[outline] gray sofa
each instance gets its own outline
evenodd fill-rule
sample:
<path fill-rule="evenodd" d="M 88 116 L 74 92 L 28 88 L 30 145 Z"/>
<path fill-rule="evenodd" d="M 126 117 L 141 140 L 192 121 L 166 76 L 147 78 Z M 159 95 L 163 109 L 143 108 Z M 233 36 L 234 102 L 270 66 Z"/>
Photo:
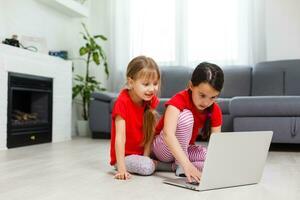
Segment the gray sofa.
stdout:
<path fill-rule="evenodd" d="M 223 122 L 222 131 L 226 132 L 231 131 L 273 130 L 274 132 L 272 143 L 300 143 L 300 60 L 283 60 L 281 61 L 272 61 L 259 63 L 254 66 L 227 66 L 223 67 L 225 78 L 224 87 L 218 99 L 218 102 L 222 110 L 223 116 Z M 106 92 L 104 93 L 94 93 L 93 98 L 90 103 L 90 126 L 93 138 L 110 138 L 111 113 L 117 93 Z M 193 69 L 184 67 L 161 67 L 161 86 L 160 103 L 158 110 L 161 114 L 164 109 L 163 104 L 172 96 L 177 92 L 185 88 L 190 77 Z"/>

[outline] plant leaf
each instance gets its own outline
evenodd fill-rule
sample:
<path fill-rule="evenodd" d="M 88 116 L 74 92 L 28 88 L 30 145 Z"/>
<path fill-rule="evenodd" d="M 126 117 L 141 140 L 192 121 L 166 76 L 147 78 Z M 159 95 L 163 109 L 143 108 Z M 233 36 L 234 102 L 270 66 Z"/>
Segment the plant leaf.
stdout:
<path fill-rule="evenodd" d="M 84 85 L 77 85 L 73 87 L 72 90 L 73 91 L 72 96 L 73 100 L 78 94 L 80 94 L 84 87 L 82 86 Z"/>
<path fill-rule="evenodd" d="M 85 24 L 83 23 L 81 23 L 86 33 L 89 38 L 91 37 L 89 33 Z"/>
<path fill-rule="evenodd" d="M 80 34 L 82 34 L 84 40 L 88 40 L 87 36 L 83 33 L 81 31 Z"/>
<path fill-rule="evenodd" d="M 105 41 L 108 39 L 104 36 L 102 35 L 94 35 L 94 38 L 100 38 Z"/>
<path fill-rule="evenodd" d="M 97 47 L 96 48 L 97 45 L 94 39 L 92 38 L 90 38 L 89 41 L 90 46 L 91 50 L 91 51 L 95 51 Z"/>
<path fill-rule="evenodd" d="M 99 55 L 97 52 L 93 52 L 93 60 L 98 66 L 100 64 Z"/>
<path fill-rule="evenodd" d="M 86 43 L 85 46 L 85 47 L 87 50 L 87 52 L 90 52 L 91 50 L 91 44 L 90 43 Z"/>
<path fill-rule="evenodd" d="M 106 57 L 104 52 L 101 46 L 97 45 L 97 49 L 102 59 L 106 60 Z"/>
<path fill-rule="evenodd" d="M 85 55 L 88 51 L 89 50 L 85 47 L 81 47 L 79 51 L 80 56 L 81 56 Z"/>
<path fill-rule="evenodd" d="M 77 74 L 74 79 L 75 80 L 81 82 L 85 81 L 83 80 L 85 79 L 81 76 Z"/>
<path fill-rule="evenodd" d="M 104 64 L 105 72 L 108 80 L 109 75 L 109 71 L 107 62 L 105 60 Z"/>
<path fill-rule="evenodd" d="M 100 40 L 106 41 L 108 39 L 103 35 L 95 35 L 91 37 L 87 28 L 83 22 L 82 24 L 84 31 L 80 33 L 85 41 L 84 46 L 80 47 L 79 52 L 80 56 L 83 56 L 87 54 L 85 61 L 86 65 L 86 73 L 82 76 L 78 74 L 74 76 L 74 85 L 72 89 L 72 94 L 73 100 L 76 96 L 80 96 L 83 104 L 84 109 L 82 115 L 84 118 L 88 118 L 88 112 L 87 114 L 88 107 L 89 101 L 90 103 L 91 94 L 96 91 L 102 91 L 106 90 L 96 78 L 95 76 L 89 76 L 89 63 L 93 62 L 97 65 L 104 63 L 104 71 L 108 79 L 109 74 L 107 60 L 104 49 L 96 42 L 101 42 Z"/>

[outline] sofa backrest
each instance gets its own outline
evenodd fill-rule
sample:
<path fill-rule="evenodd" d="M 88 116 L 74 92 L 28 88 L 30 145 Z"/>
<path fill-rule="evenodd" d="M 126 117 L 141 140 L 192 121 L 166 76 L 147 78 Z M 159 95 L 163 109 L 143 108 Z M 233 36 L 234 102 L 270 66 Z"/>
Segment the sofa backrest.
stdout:
<path fill-rule="evenodd" d="M 300 96 L 300 77 L 299 79 L 300 73 L 300 60 L 282 60 L 280 61 L 272 61 L 262 62 L 255 65 L 253 70 L 252 83 L 252 96 L 277 96 L 286 95 L 291 96 L 295 95 Z"/>
<path fill-rule="evenodd" d="M 169 98 L 176 94 L 178 92 L 186 88 L 187 88 L 188 82 L 190 80 L 193 69 L 193 68 L 186 67 L 182 66 L 162 66 L 164 67 L 160 67 L 161 75 L 161 88 L 160 97 L 163 98 Z"/>
<path fill-rule="evenodd" d="M 224 73 L 224 83 L 223 88 L 220 95 L 221 98 L 229 98 L 237 96 L 249 96 L 251 93 L 251 85 L 252 67 L 248 66 L 243 66 L 235 65 L 233 66 L 226 66 L 222 67 L 222 69 Z"/>
<path fill-rule="evenodd" d="M 251 78 L 252 68 L 249 66 L 241 66 L 235 65 L 233 66 L 228 66 L 222 67 L 224 74 L 224 86 L 220 95 L 221 98 L 230 98 L 236 96 L 249 96 L 251 93 Z M 192 73 L 194 69 L 189 67 L 179 66 L 164 66 L 160 67 L 161 75 L 161 92 L 160 97 L 165 98 L 170 98 L 179 91 L 183 90 L 183 89 L 187 88 L 188 81 L 190 80 Z"/>

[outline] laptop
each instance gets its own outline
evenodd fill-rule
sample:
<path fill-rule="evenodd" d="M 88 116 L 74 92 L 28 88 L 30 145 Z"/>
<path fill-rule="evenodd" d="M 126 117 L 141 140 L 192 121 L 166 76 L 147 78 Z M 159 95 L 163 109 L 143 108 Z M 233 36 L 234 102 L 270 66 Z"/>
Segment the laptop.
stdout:
<path fill-rule="evenodd" d="M 253 131 L 251 132 L 228 132 L 212 134 L 208 145 L 206 158 L 202 172 L 200 183 L 188 183 L 186 177 L 173 179 L 164 179 L 164 183 L 194 190 L 201 191 L 246 185 L 258 183 L 261 179 L 268 152 L 272 138 L 273 132 L 271 131 Z"/>

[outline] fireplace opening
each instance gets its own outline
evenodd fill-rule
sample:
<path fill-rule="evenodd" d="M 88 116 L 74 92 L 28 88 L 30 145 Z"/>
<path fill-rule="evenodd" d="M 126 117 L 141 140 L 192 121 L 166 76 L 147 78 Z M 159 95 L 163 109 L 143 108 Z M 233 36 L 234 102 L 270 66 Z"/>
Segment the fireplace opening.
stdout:
<path fill-rule="evenodd" d="M 11 117 L 12 127 L 23 126 L 29 126 L 48 123 L 48 103 L 49 96 L 48 98 L 48 93 L 42 92 L 27 91 L 23 91 L 13 90 L 12 99 L 12 113 Z"/>
<path fill-rule="evenodd" d="M 50 78 L 28 75 L 17 73 L 12 73 L 10 72 L 8 76 L 8 107 L 7 140 L 7 147 L 10 148 L 35 144 L 43 143 L 52 141 L 52 90 L 53 80 Z"/>

